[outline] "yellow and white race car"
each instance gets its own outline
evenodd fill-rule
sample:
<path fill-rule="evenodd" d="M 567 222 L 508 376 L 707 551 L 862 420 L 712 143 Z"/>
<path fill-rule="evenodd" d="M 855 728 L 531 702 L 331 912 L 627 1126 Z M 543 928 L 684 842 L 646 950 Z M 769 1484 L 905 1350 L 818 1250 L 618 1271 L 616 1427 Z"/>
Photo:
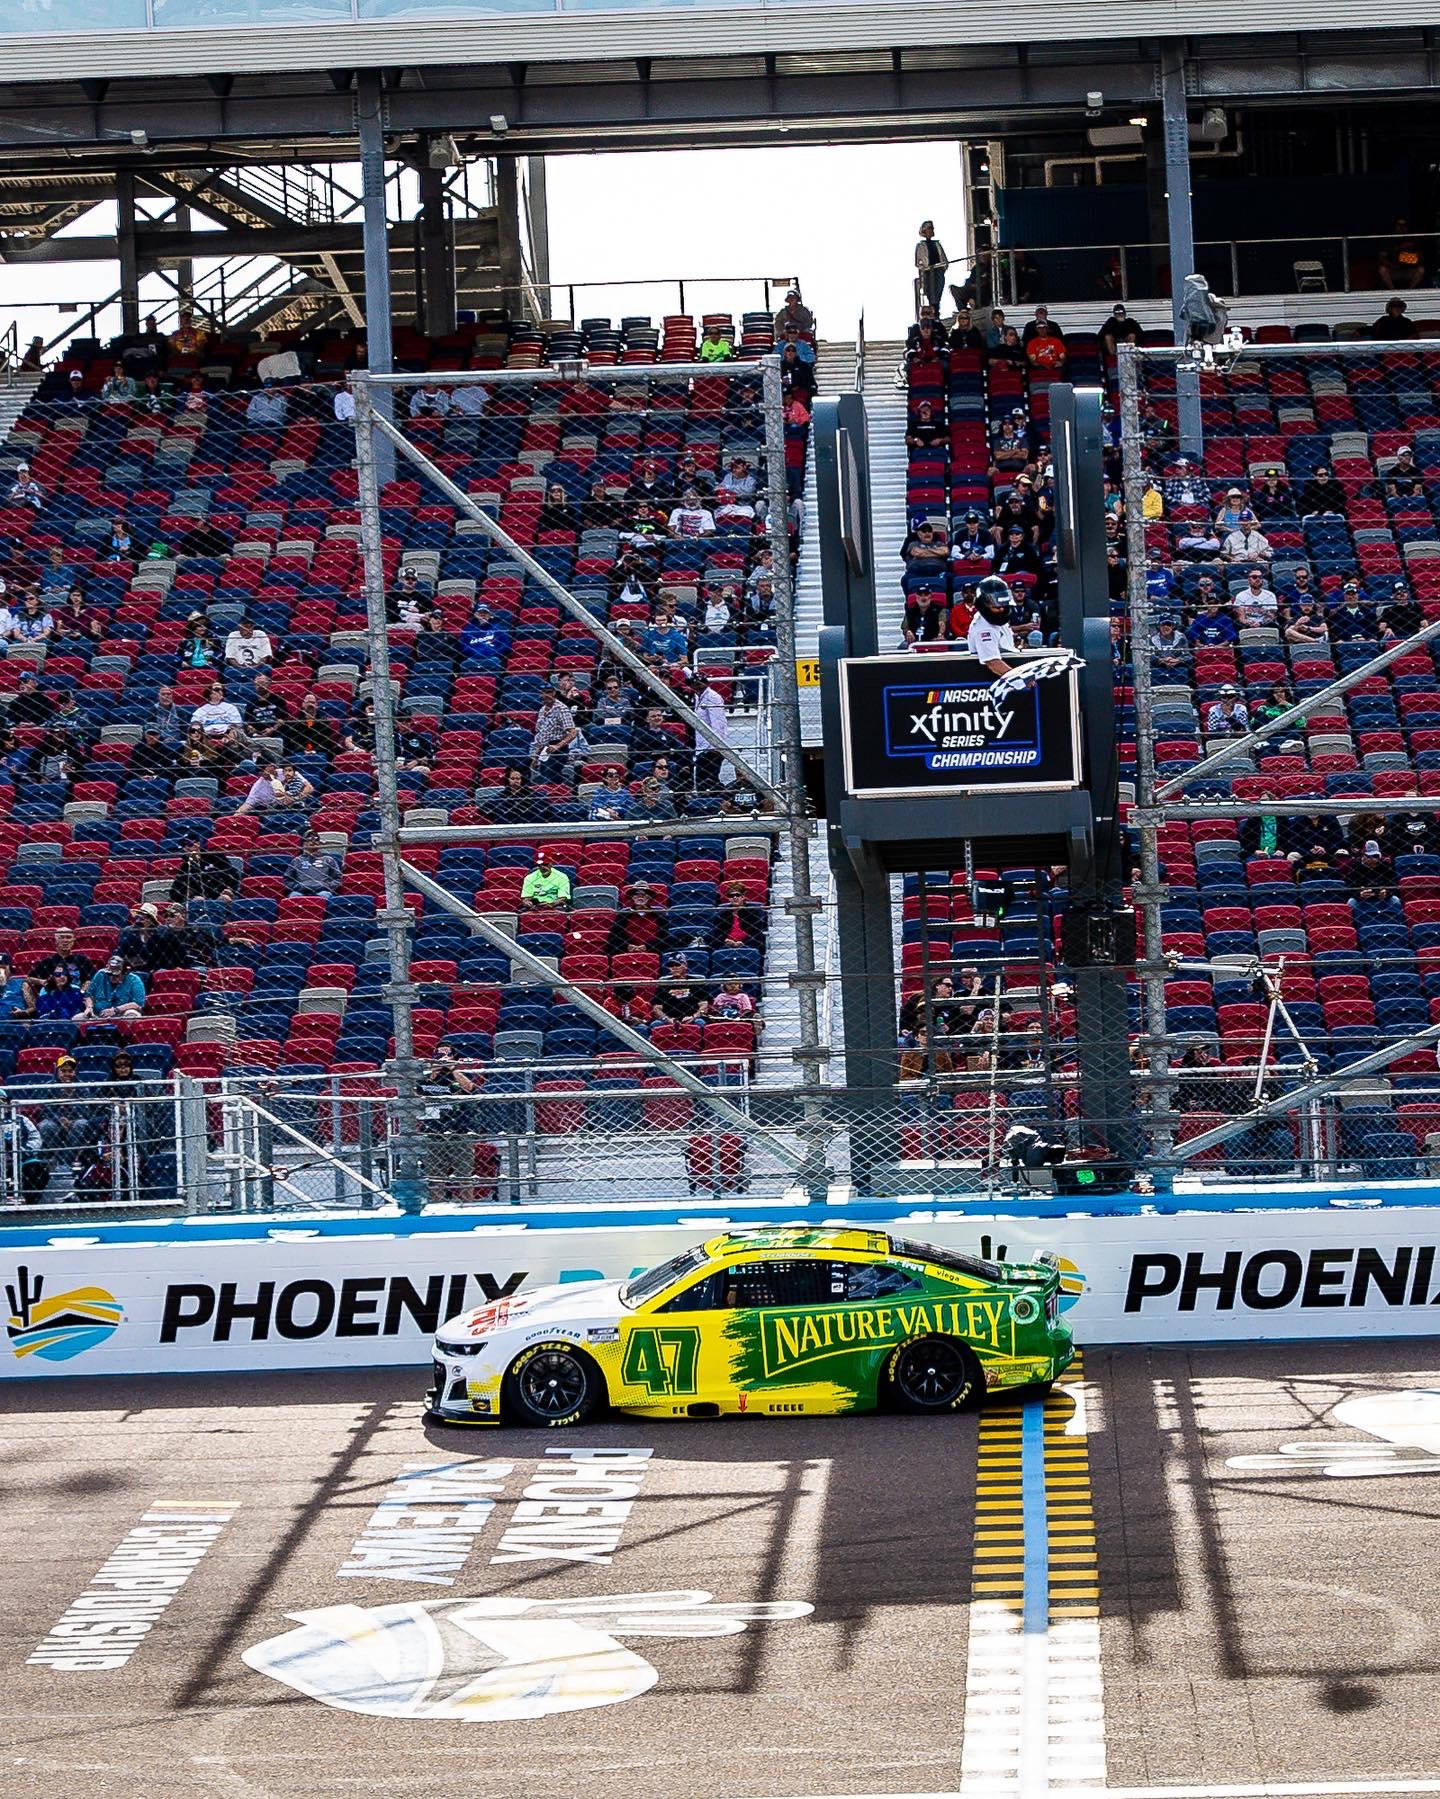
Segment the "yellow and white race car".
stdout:
<path fill-rule="evenodd" d="M 469 1310 L 443 1323 L 434 1342 L 434 1384 L 426 1399 L 431 1420 L 456 1424 L 575 1425 L 593 1418 L 606 1407 L 656 1417 L 834 1414 L 887 1407 L 912 1412 L 952 1413 L 976 1402 L 986 1388 L 1033 1386 L 1051 1382 L 1073 1358 L 1072 1333 L 1059 1319 L 1059 1272 L 1053 1257 L 1029 1264 L 997 1263 L 872 1230 L 785 1227 L 718 1236 L 624 1282 L 590 1281 L 549 1286 Z"/>

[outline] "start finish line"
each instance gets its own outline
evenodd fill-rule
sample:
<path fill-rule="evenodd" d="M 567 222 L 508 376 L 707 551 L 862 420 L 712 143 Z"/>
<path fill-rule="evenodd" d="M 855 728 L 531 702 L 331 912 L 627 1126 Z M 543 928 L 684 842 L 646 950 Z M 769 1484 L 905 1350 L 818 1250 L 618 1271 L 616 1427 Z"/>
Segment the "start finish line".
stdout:
<path fill-rule="evenodd" d="M 465 1306 L 554 1283 L 625 1278 L 723 1230 L 771 1224 L 861 1225 L 996 1259 L 1024 1261 L 1049 1251 L 1061 1264 L 1063 1306 L 1080 1345 L 1420 1336 L 1440 1329 L 1440 1189 L 1420 1185 L 1383 1205 L 1327 1204 L 1320 1194 L 1270 1206 L 1163 1213 L 1134 1204 L 1102 1215 L 1065 1215 L 1056 1208 L 914 1209 L 874 1202 L 829 1208 L 775 1202 L 733 1203 L 716 1215 L 639 1206 L 621 1214 L 557 1207 L 517 1225 L 511 1212 L 260 1223 L 112 1227 L 101 1241 L 91 1228 L 71 1242 L 53 1226 L 3 1232 L 0 1259 L 8 1310 L 0 1373 L 5 1379 L 424 1364 L 436 1326 Z"/>

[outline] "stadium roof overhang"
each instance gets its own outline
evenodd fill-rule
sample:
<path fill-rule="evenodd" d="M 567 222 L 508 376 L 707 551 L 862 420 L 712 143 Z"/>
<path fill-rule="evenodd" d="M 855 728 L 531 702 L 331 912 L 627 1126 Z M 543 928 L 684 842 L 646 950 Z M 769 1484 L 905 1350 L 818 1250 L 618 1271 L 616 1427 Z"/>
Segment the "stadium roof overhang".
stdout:
<path fill-rule="evenodd" d="M 142 166 L 159 153 L 168 168 L 219 161 L 331 160 L 348 154 L 355 135 L 355 71 L 376 66 L 372 52 L 383 38 L 392 58 L 383 65 L 385 130 L 394 138 L 441 131 L 480 154 L 956 136 L 997 136 L 1095 117 L 1092 96 L 1102 94 L 1104 117 L 1155 99 L 1162 34 L 1065 41 L 1064 21 L 1100 15 L 1092 0 L 1057 0 L 1045 13 L 1045 43 L 986 42 L 986 5 L 964 8 L 964 45 L 940 45 L 940 17 L 961 12 L 952 6 L 719 10 L 666 15 L 662 41 L 675 52 L 692 26 L 703 43 L 692 53 L 656 56 L 656 15 L 569 17 L 405 27 L 403 61 L 394 28 L 223 30 L 9 39 L 0 91 L 0 159 L 13 168 Z M 1335 104 L 1401 99 L 1440 87 L 1440 32 L 1420 28 L 1248 34 L 1186 39 L 1187 89 L 1194 102 Z M 1136 0 L 1123 13 L 1138 26 L 1171 9 Z M 917 17 L 930 22 L 926 43 L 906 45 Z M 148 61 L 136 64 L 127 40 L 145 39 Z M 1014 8 L 991 9 L 1013 37 Z M 1217 26 L 1227 0 L 1215 0 L 1206 25 Z M 454 60 L 420 60 L 438 45 Z M 777 48 L 744 47 L 773 33 Z M 883 28 L 885 47 L 862 47 Z"/>

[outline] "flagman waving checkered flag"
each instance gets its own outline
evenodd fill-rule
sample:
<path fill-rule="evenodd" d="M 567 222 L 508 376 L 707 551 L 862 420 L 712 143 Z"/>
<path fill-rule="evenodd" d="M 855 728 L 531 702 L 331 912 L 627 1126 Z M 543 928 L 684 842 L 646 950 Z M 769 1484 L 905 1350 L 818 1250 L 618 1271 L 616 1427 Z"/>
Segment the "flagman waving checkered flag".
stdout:
<path fill-rule="evenodd" d="M 1078 665 L 1079 659 L 1072 651 L 1065 650 L 1029 660 L 996 679 L 989 689 L 991 704 L 997 707 L 1012 696 L 1042 681 L 1062 676 Z"/>

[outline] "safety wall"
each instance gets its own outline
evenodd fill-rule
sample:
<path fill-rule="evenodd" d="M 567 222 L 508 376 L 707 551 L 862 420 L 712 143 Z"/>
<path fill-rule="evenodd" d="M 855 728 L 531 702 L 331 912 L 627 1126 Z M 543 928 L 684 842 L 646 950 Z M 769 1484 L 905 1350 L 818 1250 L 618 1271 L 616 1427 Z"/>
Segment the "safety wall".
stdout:
<path fill-rule="evenodd" d="M 627 1276 L 713 1233 L 723 1221 L 670 1213 L 635 1223 L 586 1223 L 577 1217 L 525 1226 L 459 1217 L 409 1230 L 404 1220 L 375 1220 L 367 1227 L 283 1228 L 221 1236 L 155 1226 L 139 1240 L 111 1241 L 8 1230 L 0 1241 L 8 1352 L 0 1351 L 0 1373 L 9 1378 L 423 1365 L 434 1328 L 453 1313 L 498 1296 L 551 1283 Z M 916 1214 L 894 1220 L 896 1233 L 999 1258 L 1026 1259 L 1048 1249 L 1062 1259 L 1070 1321 L 1081 1344 L 1429 1335 L 1440 1321 L 1440 1207 L 1421 1204 L 1360 1209 L 1325 1208 L 1071 1217 Z M 772 1207 L 744 1219 L 757 1224 L 788 1221 L 785 1211 Z"/>

